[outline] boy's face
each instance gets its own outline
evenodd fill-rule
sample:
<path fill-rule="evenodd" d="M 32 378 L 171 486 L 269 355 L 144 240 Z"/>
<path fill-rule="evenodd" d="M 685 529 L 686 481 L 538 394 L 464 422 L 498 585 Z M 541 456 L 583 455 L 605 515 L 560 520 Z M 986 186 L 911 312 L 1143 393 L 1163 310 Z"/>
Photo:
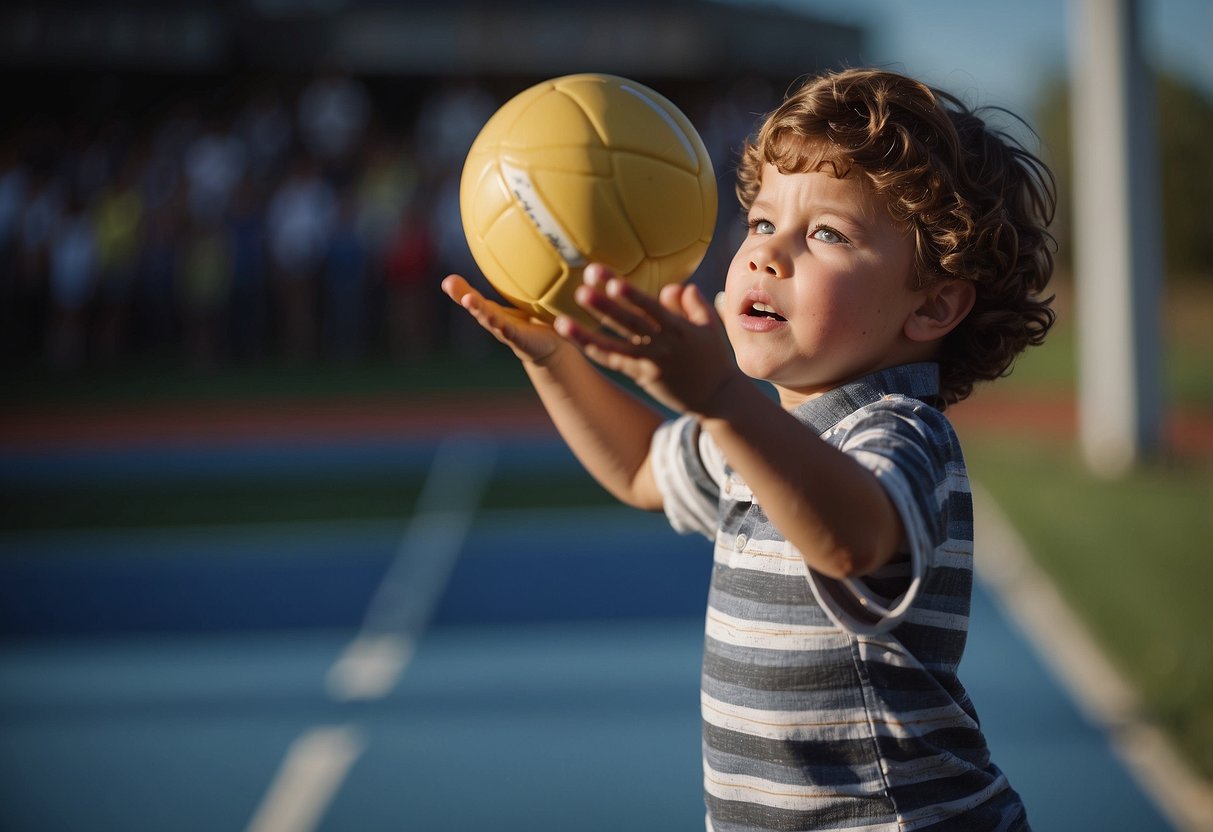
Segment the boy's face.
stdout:
<path fill-rule="evenodd" d="M 840 180 L 828 164 L 817 172 L 784 174 L 769 164 L 763 168 L 760 190 L 748 214 L 748 231 L 729 268 L 723 301 L 718 307 L 740 367 L 747 375 L 775 383 L 786 406 L 878 369 L 927 358 L 922 345 L 904 337 L 905 322 L 923 302 L 923 293 L 910 289 L 915 249 L 910 231 L 895 225 L 885 206 L 857 170 Z"/>

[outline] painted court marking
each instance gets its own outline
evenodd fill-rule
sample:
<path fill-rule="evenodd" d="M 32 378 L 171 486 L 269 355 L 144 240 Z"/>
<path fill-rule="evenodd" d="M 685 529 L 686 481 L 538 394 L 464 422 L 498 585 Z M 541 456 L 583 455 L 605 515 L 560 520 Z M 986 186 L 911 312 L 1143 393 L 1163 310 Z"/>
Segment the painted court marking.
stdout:
<path fill-rule="evenodd" d="M 388 694 L 410 662 L 416 641 L 428 623 L 453 570 L 490 477 L 496 454 L 495 446 L 488 440 L 452 439 L 439 446 L 412 519 L 397 548 L 396 555 L 369 606 L 361 631 L 328 673 L 328 692 L 339 701 L 376 699 Z"/>
<path fill-rule="evenodd" d="M 316 828 L 351 767 L 364 750 L 365 740 L 360 730 L 354 725 L 315 727 L 297 739 L 289 749 L 278 774 L 248 827 L 248 832 L 309 832 Z"/>
<path fill-rule="evenodd" d="M 361 630 L 330 669 L 326 681 L 329 694 L 338 701 L 374 700 L 386 696 L 396 685 L 411 661 L 415 645 L 431 618 L 459 556 L 496 462 L 496 444 L 486 438 L 452 437 L 438 446 L 414 513 L 396 549 L 395 557 L 368 607 Z M 356 760 L 365 751 L 366 741 L 358 725 L 312 727 L 292 744 L 246 832 L 311 832 L 316 829 Z"/>

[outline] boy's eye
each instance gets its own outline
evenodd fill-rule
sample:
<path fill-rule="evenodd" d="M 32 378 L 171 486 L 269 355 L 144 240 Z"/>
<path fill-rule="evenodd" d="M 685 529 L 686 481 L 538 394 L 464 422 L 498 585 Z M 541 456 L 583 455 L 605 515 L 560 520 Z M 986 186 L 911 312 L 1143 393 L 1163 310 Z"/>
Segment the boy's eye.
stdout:
<path fill-rule="evenodd" d="M 774 233 L 775 227 L 772 222 L 762 219 L 750 220 L 750 226 L 754 233 L 765 235 L 769 235 Z"/>
<path fill-rule="evenodd" d="M 828 244 L 842 244 L 848 242 L 847 238 L 829 226 L 822 225 L 815 228 L 810 236 L 815 239 Z"/>

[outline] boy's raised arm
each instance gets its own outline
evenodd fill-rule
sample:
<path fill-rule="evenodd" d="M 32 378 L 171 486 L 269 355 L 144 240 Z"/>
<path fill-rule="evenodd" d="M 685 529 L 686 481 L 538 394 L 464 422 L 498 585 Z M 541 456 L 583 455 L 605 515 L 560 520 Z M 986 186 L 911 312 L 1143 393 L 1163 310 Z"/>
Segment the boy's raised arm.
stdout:
<path fill-rule="evenodd" d="M 576 348 L 565 343 L 543 364 L 525 363 L 524 367 L 555 425 L 580 462 L 601 485 L 624 504 L 647 510 L 660 510 L 663 503 L 649 464 L 649 448 L 654 433 L 662 420 L 661 415 L 604 377 Z"/>
<path fill-rule="evenodd" d="M 809 567 L 830 577 L 845 578 L 868 573 L 889 562 L 903 534 L 901 519 L 874 474 L 846 455 L 824 443 L 773 400 L 755 388 L 730 359 L 716 315 L 694 286 L 666 286 L 659 298 L 650 298 L 619 280 L 598 279 L 578 290 L 578 302 L 639 340 L 608 338 L 560 318 L 556 324 L 594 360 L 629 376 L 657 400 L 679 412 L 693 413 L 715 440 L 724 455 L 760 499 L 770 519 L 800 551 Z"/>
<path fill-rule="evenodd" d="M 558 431 L 583 466 L 610 493 L 625 504 L 647 510 L 659 510 L 663 504 L 649 465 L 649 448 L 653 434 L 663 419 L 661 414 L 602 375 L 574 346 L 557 334 L 551 326 L 489 300 L 470 286 L 464 278 L 451 274 L 442 284 L 445 293 L 518 356 Z"/>

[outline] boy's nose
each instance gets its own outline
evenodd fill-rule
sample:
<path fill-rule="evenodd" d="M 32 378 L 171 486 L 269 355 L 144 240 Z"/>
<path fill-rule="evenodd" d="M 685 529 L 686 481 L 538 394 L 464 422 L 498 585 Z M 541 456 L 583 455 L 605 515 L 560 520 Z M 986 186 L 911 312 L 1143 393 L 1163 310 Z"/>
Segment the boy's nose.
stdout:
<path fill-rule="evenodd" d="M 763 272 L 767 275 L 778 279 L 782 279 L 788 276 L 788 271 L 781 258 L 768 250 L 764 249 L 753 253 L 749 261 L 749 271 L 754 272 Z"/>

